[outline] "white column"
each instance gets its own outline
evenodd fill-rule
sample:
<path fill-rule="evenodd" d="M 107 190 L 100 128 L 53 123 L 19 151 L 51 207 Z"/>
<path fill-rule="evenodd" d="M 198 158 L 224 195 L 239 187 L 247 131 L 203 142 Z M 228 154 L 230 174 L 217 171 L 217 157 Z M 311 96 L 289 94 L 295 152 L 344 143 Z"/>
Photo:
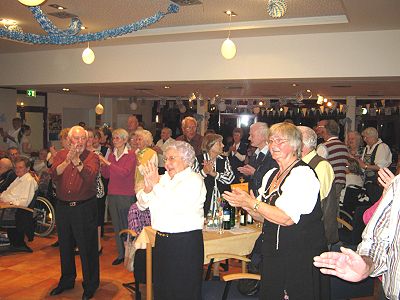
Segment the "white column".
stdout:
<path fill-rule="evenodd" d="M 208 110 L 208 100 L 197 100 L 197 114 L 203 116 L 203 119 L 199 125 L 200 125 L 200 134 L 203 136 L 207 129 L 208 123 L 205 119 L 205 114 Z M 200 102 L 201 102 L 204 101 L 204 105 L 201 105 Z"/>
<path fill-rule="evenodd" d="M 351 123 L 350 128 L 345 128 L 347 133 L 347 131 L 354 131 L 356 127 L 355 128 L 356 124 L 356 97 L 354 96 L 347 96 L 346 99 L 346 107 L 347 105 L 346 117 L 350 118 L 352 122 Z"/>
<path fill-rule="evenodd" d="M 107 123 L 111 125 L 109 126 L 113 126 L 113 99 L 111 98 L 102 98 L 102 103 L 104 107 L 104 112 L 102 116 L 102 123 Z"/>

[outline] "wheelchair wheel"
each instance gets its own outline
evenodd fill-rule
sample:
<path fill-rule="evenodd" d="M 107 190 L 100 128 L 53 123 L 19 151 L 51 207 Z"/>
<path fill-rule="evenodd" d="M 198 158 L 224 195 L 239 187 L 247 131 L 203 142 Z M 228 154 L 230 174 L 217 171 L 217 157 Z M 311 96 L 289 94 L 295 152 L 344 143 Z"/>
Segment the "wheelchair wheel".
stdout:
<path fill-rule="evenodd" d="M 34 209 L 35 229 L 34 231 L 36 236 L 45 237 L 51 234 L 55 226 L 55 211 L 53 206 L 48 199 L 40 196 L 36 198 L 36 203 Z"/>

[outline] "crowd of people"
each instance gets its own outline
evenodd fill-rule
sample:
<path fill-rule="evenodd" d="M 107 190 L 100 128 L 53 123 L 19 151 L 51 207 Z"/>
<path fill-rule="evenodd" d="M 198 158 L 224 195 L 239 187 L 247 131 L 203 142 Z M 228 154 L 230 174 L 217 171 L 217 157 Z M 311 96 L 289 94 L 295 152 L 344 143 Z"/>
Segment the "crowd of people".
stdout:
<path fill-rule="evenodd" d="M 242 128 L 235 128 L 230 139 L 210 131 L 202 137 L 195 118 L 187 117 L 182 120 L 182 134 L 174 139 L 171 129 L 166 127 L 161 130 L 161 138 L 155 143 L 152 133 L 140 126 L 137 117 L 132 115 L 128 119 L 126 128 L 109 128 L 91 129 L 78 125 L 64 129 L 59 133 L 60 149 L 53 147 L 40 150 L 36 159 L 29 160 L 32 150 L 29 140 L 31 128 L 16 117 L 13 121 L 13 130 L 0 132 L 8 146 L 0 160 L 0 202 L 28 207 L 43 177 L 51 182 L 46 186 L 54 190 L 61 271 L 60 281 L 50 294 L 57 295 L 74 287 L 76 275 L 74 257 L 78 248 L 82 264 L 84 299 L 92 298 L 100 284 L 99 257 L 102 253 L 101 238 L 104 231 L 104 215 L 107 207 L 111 217 L 117 251 L 113 266 L 123 263 L 125 255 L 124 239 L 118 233 L 128 227 L 128 213 L 131 207 L 149 212 L 152 226 L 157 232 L 154 254 L 155 277 L 154 282 L 155 299 L 201 299 L 202 266 L 204 258 L 202 230 L 208 219 L 216 215 L 217 202 L 222 196 L 234 207 L 240 207 L 257 220 L 263 223 L 262 232 L 253 249 L 252 256 L 262 262 L 260 299 L 329 299 L 329 278 L 324 274 L 332 274 L 353 282 L 369 275 L 384 275 L 383 287 L 387 297 L 398 294 L 400 287 L 391 285 L 393 278 L 391 266 L 397 261 L 397 250 L 392 248 L 398 237 L 398 206 L 396 202 L 398 179 L 387 169 L 392 163 L 392 156 L 389 146 L 380 139 L 376 128 L 368 127 L 360 133 L 354 131 L 348 132 L 344 141 L 339 140 L 340 126 L 335 120 L 322 120 L 313 128 L 295 125 L 287 121 L 270 126 L 259 121 L 250 126 L 248 142 L 244 139 Z M 370 200 L 360 204 L 363 212 L 372 206 L 377 210 L 366 228 L 357 254 L 347 249 L 335 254 L 326 251 L 339 240 L 337 218 L 346 188 L 354 184 L 365 190 Z M 13 250 L 32 252 L 25 242 L 23 231 L 16 228 L 7 232 Z M 231 188 L 231 183 L 249 182 L 249 192 Z M 395 257 L 381 256 L 384 251 L 393 251 Z M 350 270 L 358 276 L 343 275 L 344 270 Z M 382 226 L 391 230 L 388 234 Z"/>

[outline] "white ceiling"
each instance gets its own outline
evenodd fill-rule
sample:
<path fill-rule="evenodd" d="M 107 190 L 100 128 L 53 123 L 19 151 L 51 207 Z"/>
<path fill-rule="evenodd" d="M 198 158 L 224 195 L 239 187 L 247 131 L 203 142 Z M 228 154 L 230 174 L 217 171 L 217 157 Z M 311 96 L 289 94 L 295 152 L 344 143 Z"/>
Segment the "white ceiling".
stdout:
<path fill-rule="evenodd" d="M 238 14 L 232 21 L 232 36 L 239 37 L 334 32 L 371 31 L 400 29 L 400 0 L 286 0 L 288 7 L 287 14 L 281 19 L 272 19 L 266 11 L 267 0 L 201 0 L 203 4 L 190 6 L 181 6 L 179 13 L 169 15 L 159 22 L 144 30 L 123 37 L 92 43 L 103 46 L 124 44 L 203 39 L 226 39 L 229 17 L 223 12 L 229 9 Z M 304 89 L 317 90 L 325 94 L 338 96 L 355 95 L 366 98 L 400 96 L 400 77 L 389 78 L 368 78 L 306 79 L 293 81 L 261 80 L 206 82 L 170 82 L 171 89 L 164 89 L 165 84 L 156 82 L 141 84 L 130 82 L 118 84 L 86 85 L 69 86 L 71 93 L 90 95 L 101 93 L 105 96 L 186 96 L 193 91 L 200 90 L 209 97 L 224 91 L 224 95 L 241 98 L 250 97 L 277 97 Z M 165 11 L 171 2 L 164 0 L 48 0 L 42 6 L 42 10 L 47 13 L 58 11 L 49 4 L 58 4 L 67 8 L 66 12 L 77 15 L 88 28 L 88 32 L 94 32 L 131 23 L 150 16 L 160 10 Z M 0 18 L 16 19 L 25 32 L 44 34 L 28 9 L 16 0 L 0 0 Z M 81 47 L 81 45 L 62 46 L 46 45 L 29 45 L 0 39 L 0 54 L 72 47 Z M 60 92 L 63 86 L 44 86 L 36 86 L 37 90 L 48 92 Z M 68 28 L 70 19 L 60 19 L 48 16 L 60 28 Z M 234 86 L 242 89 L 232 89 L 226 88 Z M 297 83 L 298 87 L 293 87 L 291 83 Z"/>

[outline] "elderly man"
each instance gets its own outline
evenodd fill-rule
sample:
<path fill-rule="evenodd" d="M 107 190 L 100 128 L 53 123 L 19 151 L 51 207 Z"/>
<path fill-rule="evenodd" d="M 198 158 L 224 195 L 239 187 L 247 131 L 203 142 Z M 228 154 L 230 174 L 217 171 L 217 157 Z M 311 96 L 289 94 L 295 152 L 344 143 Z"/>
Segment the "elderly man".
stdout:
<path fill-rule="evenodd" d="M 51 170 L 52 177 L 56 185 L 57 205 L 57 216 L 56 220 L 60 250 L 61 270 L 61 277 L 59 281 L 58 286 L 51 291 L 50 295 L 57 295 L 68 289 L 72 289 L 75 283 L 76 271 L 74 252 L 75 240 L 76 245 L 79 249 L 82 266 L 84 294 L 81 299 L 91 299 L 99 285 L 99 261 L 97 231 L 97 210 L 96 187 L 96 177 L 99 171 L 99 159 L 96 154 L 86 149 L 87 137 L 87 133 L 81 126 L 73 126 L 68 133 L 68 138 L 70 145 L 69 150 L 65 149 L 58 152 L 54 160 Z"/>
<path fill-rule="evenodd" d="M 336 276 L 342 279 L 353 282 L 358 282 L 370 276 L 375 277 L 382 275 L 382 283 L 384 292 L 387 299 L 395 300 L 399 299 L 400 291 L 400 259 L 399 255 L 400 233 L 400 221 L 399 217 L 400 211 L 400 175 L 398 175 L 391 181 L 387 182 L 383 182 L 381 178 L 381 184 L 385 186 L 386 192 L 364 231 L 362 237 L 362 241 L 358 246 L 357 252 L 342 247 L 340 252 L 329 252 L 323 253 L 319 256 L 314 258 L 314 265 L 321 268 L 322 273 Z"/>
<path fill-rule="evenodd" d="M 228 144 L 228 157 L 233 171 L 235 175 L 234 183 L 238 183 L 243 176 L 238 170 L 239 167 L 243 167 L 247 152 L 248 144 L 241 141 L 243 134 L 243 130 L 240 128 L 234 128 L 232 134 L 232 143 Z"/>
<path fill-rule="evenodd" d="M 0 158 L 0 193 L 4 192 L 9 186 L 16 178 L 17 177 L 13 169 L 13 165 L 10 159 L 6 158 L 2 158 L 1 160 Z"/>
<path fill-rule="evenodd" d="M 316 129 L 316 134 L 324 139 L 324 143 L 318 145 L 317 150 L 316 149 L 317 154 L 326 159 L 327 159 L 333 168 L 335 176 L 334 186 L 336 195 L 337 203 L 339 203 L 341 192 L 345 187 L 346 183 L 346 166 L 348 165 L 348 161 L 349 153 L 346 145 L 338 138 L 340 130 L 338 123 L 334 120 L 322 120 L 318 122 Z"/>
<path fill-rule="evenodd" d="M 17 177 L 9 186 L 5 191 L 0 194 L 0 202 L 7 203 L 19 206 L 28 207 L 31 202 L 38 187 L 37 182 L 29 172 L 30 164 L 28 159 L 24 157 L 20 157 L 15 159 L 15 173 Z M 32 252 L 32 249 L 27 246 L 24 240 L 25 229 L 22 227 L 26 227 L 20 222 L 16 223 L 16 228 L 7 228 L 7 232 L 10 242 L 10 246 L 11 250 L 17 251 Z M 8 220 L 15 220 L 16 211 L 9 211 L 13 214 L 7 217 Z M 33 239 L 33 236 L 29 237 Z"/>
<path fill-rule="evenodd" d="M 196 156 L 201 154 L 202 136 L 197 133 L 197 122 L 195 118 L 191 117 L 185 117 L 182 121 L 182 129 L 183 135 L 177 137 L 176 140 L 179 141 L 184 141 L 188 143 L 194 148 Z"/>
<path fill-rule="evenodd" d="M 338 232 L 338 228 L 336 219 L 339 207 L 335 197 L 335 192 L 332 188 L 335 176 L 333 169 L 329 162 L 318 155 L 315 150 L 317 145 L 317 136 L 313 129 L 305 126 L 296 126 L 301 131 L 303 144 L 302 151 L 302 160 L 311 166 L 315 171 L 320 182 L 320 196 L 325 232 L 328 245 L 336 243 L 339 239 Z"/>
<path fill-rule="evenodd" d="M 271 169 L 278 166 L 276 162 L 272 157 L 269 151 L 267 140 L 269 132 L 268 124 L 261 122 L 256 122 L 250 126 L 250 130 L 249 139 L 252 146 L 257 148 L 253 156 L 249 158 L 249 163 L 243 166 L 238 168 L 238 171 L 246 176 L 250 177 L 249 187 L 253 192 L 256 197 L 258 196 L 258 190 L 261 186 L 263 176 Z"/>
<path fill-rule="evenodd" d="M 390 149 L 388 145 L 383 142 L 378 136 L 378 133 L 376 129 L 372 127 L 368 127 L 362 131 L 362 136 L 366 144 L 361 158 L 356 158 L 361 166 L 364 170 L 365 176 L 365 181 L 364 185 L 366 189 L 371 203 L 375 203 L 381 196 L 383 189 L 379 185 L 377 181 L 377 172 L 382 168 L 389 167 L 392 162 L 392 154 Z"/>
<path fill-rule="evenodd" d="M 15 159 L 19 157 L 20 157 L 20 152 L 18 148 L 14 147 L 9 147 L 7 150 L 7 155 L 8 157 L 12 162 L 14 164 Z"/>
<path fill-rule="evenodd" d="M 133 133 L 137 130 L 139 126 L 139 122 L 136 116 L 134 115 L 130 115 L 127 120 L 127 130 L 129 134 Z"/>
<path fill-rule="evenodd" d="M 165 171 L 164 153 L 169 144 L 175 140 L 171 137 L 172 135 L 172 131 L 169 127 L 164 127 L 161 131 L 161 138 L 156 144 L 153 148 L 153 150 L 157 152 L 158 158 L 158 163 L 159 173 L 160 175 L 164 174 L 166 170 Z"/>

